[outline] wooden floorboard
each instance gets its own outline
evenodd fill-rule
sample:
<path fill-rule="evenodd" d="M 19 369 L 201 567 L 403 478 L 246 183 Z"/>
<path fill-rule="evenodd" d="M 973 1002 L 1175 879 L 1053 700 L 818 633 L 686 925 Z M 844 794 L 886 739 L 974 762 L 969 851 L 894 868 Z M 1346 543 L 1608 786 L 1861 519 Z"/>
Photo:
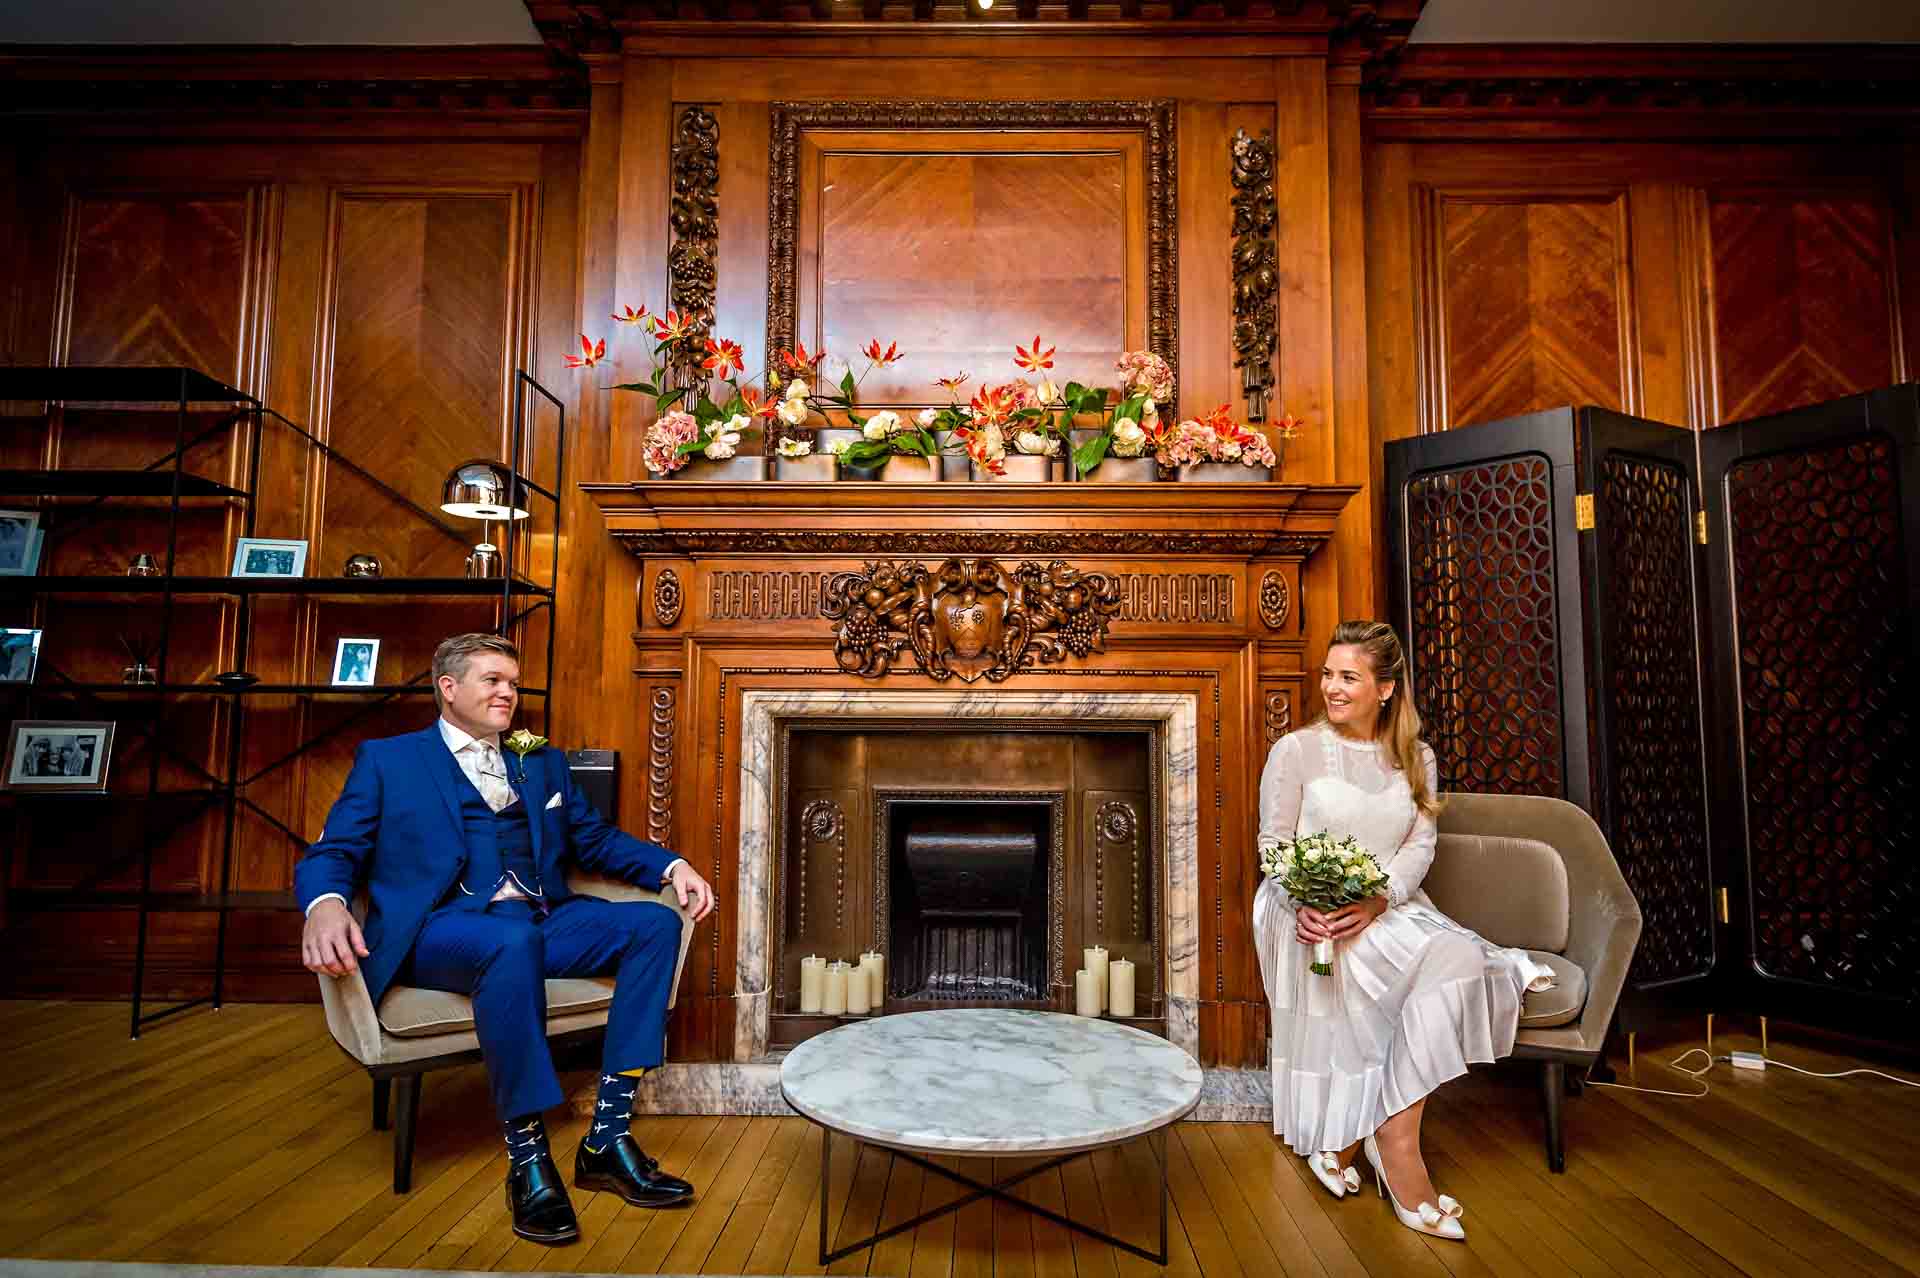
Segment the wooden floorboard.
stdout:
<path fill-rule="evenodd" d="M 318 1007 L 238 1005 L 186 1013 L 130 1040 L 124 1004 L 57 1002 L 0 1002 L 0 1214 L 0 1258 L 694 1274 L 849 1274 L 922 1278 L 1370 1278 L 1377 1275 L 1617 1278 L 1920 1274 L 1920 1178 L 1908 1169 L 1920 1128 L 1920 1096 L 1890 1083 L 1715 1070 L 1700 1101 L 1596 1088 L 1567 1101 L 1568 1171 L 1545 1168 L 1535 1073 L 1515 1063 L 1475 1072 L 1434 1096 L 1424 1144 L 1435 1182 L 1467 1204 L 1467 1244 L 1427 1239 L 1398 1226 L 1367 1176 L 1361 1196 L 1335 1201 L 1264 1124 L 1179 1124 L 1167 1142 L 1170 1201 L 1167 1268 L 1003 1202 L 978 1201 L 823 1267 L 817 1262 L 821 1212 L 837 1244 L 903 1223 L 966 1192 L 952 1181 L 878 1149 L 835 1140 L 827 1199 L 821 1200 L 819 1130 L 797 1118 L 650 1117 L 635 1125 L 641 1144 L 700 1190 L 685 1210 L 644 1212 L 608 1194 L 574 1193 L 584 1239 L 573 1248 L 541 1248 L 513 1236 L 503 1201 L 504 1161 L 480 1066 L 434 1073 L 423 1090 L 412 1192 L 391 1193 L 391 1134 L 371 1131 L 369 1081 L 330 1041 Z M 1154 1144 L 1135 1142 L 1037 1174 L 1015 1194 L 1149 1249 L 1158 1243 L 1160 1169 Z M 1669 1063 L 1693 1042 L 1642 1042 L 1636 1074 L 1620 1081 L 1680 1092 L 1697 1086 Z M 1870 1064 L 1775 1033 L 1774 1056 L 1824 1072 Z M 566 1174 L 585 1122 L 556 1113 L 549 1128 Z M 977 1180 L 1004 1177 L 1033 1163 L 935 1159 Z M 1759 1047 L 1755 1037 L 1721 1031 L 1714 1050 Z"/>

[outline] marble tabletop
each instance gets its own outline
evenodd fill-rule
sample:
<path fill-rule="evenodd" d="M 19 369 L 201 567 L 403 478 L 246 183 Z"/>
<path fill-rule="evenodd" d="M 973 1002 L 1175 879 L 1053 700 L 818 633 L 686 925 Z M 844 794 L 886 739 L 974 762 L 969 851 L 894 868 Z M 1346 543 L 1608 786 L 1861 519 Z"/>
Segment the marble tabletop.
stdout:
<path fill-rule="evenodd" d="M 781 1087 L 788 1104 L 810 1120 L 874 1144 L 920 1152 L 966 1155 L 1065 1153 L 1115 1143 L 1165 1127 L 1195 1108 L 1201 1091 L 1202 1069 L 1188 1052 L 1143 1030 L 1095 1018 L 1032 1010 L 967 1008 L 887 1015 L 838 1027 L 795 1046 L 781 1065 Z"/>

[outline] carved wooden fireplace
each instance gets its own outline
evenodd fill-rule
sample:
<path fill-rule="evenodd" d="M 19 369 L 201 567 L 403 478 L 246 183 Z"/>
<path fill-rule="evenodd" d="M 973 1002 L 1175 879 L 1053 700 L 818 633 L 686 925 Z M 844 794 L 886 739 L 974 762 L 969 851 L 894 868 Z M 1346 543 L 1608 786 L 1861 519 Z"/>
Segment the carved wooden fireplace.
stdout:
<path fill-rule="evenodd" d="M 1268 1019 L 1250 934 L 1258 776 L 1268 745 L 1291 727 L 1304 700 L 1308 639 L 1301 602 L 1319 600 L 1321 629 L 1338 613 L 1329 574 L 1302 573 L 1354 489 L 1277 484 L 896 484 L 663 482 L 585 485 L 631 560 L 608 563 L 601 688 L 636 707 L 621 749 L 625 824 L 687 856 L 716 886 L 723 906 L 695 936 L 669 1032 L 672 1059 L 753 1066 L 832 1022 L 798 1013 L 799 959 L 887 953 L 891 982 L 880 1014 L 976 1002 L 1068 1008 L 1082 948 L 1097 942 L 1137 964 L 1139 1022 L 1215 1064 L 1259 1064 Z"/>

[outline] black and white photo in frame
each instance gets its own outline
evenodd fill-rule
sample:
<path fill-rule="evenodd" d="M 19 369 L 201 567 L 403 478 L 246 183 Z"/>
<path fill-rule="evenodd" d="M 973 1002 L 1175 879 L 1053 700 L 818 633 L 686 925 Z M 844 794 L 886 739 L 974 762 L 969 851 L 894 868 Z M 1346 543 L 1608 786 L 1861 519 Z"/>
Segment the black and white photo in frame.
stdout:
<path fill-rule="evenodd" d="M 36 572 L 40 550 L 42 533 L 39 527 L 39 513 L 35 511 L 6 509 L 0 511 L 0 576 L 29 576 Z"/>
<path fill-rule="evenodd" d="M 4 777 L 7 788 L 18 790 L 61 791 L 105 791 L 115 725 L 108 721 L 19 721 L 10 724 Z"/>
<path fill-rule="evenodd" d="M 33 681 L 42 633 L 41 629 L 11 628 L 0 628 L 0 684 L 25 684 Z"/>
<path fill-rule="evenodd" d="M 380 642 L 378 638 L 341 638 L 338 642 L 333 669 L 332 683 L 337 686 L 373 686 L 376 682 L 377 659 Z"/>
<path fill-rule="evenodd" d="M 304 577 L 309 544 L 304 540 L 276 539 L 241 537 L 236 542 L 233 562 L 230 575 L 237 577 Z"/>

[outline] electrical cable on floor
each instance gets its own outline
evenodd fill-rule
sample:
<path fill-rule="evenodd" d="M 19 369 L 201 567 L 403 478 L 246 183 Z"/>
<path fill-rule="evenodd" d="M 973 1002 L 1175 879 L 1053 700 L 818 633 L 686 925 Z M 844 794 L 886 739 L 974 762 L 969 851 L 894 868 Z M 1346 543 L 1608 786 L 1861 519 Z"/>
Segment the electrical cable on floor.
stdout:
<path fill-rule="evenodd" d="M 1813 1078 L 1840 1079 L 1860 1075 L 1871 1075 L 1908 1087 L 1920 1087 L 1920 1082 L 1865 1067 L 1830 1073 L 1813 1071 L 1756 1053 L 1738 1053 L 1714 1057 L 1704 1048 L 1696 1047 L 1667 1063 L 1671 1068 L 1700 1082 L 1701 1090 L 1697 1092 L 1680 1092 L 1619 1083 L 1589 1082 L 1588 1086 L 1621 1090 L 1686 1099 L 1699 1099 L 1709 1094 L 1711 1087 L 1705 1080 L 1716 1062 L 1750 1069 L 1781 1068 Z M 1707 1065 L 1697 1070 L 1688 1068 L 1681 1063 L 1696 1054 L 1707 1057 Z"/>

